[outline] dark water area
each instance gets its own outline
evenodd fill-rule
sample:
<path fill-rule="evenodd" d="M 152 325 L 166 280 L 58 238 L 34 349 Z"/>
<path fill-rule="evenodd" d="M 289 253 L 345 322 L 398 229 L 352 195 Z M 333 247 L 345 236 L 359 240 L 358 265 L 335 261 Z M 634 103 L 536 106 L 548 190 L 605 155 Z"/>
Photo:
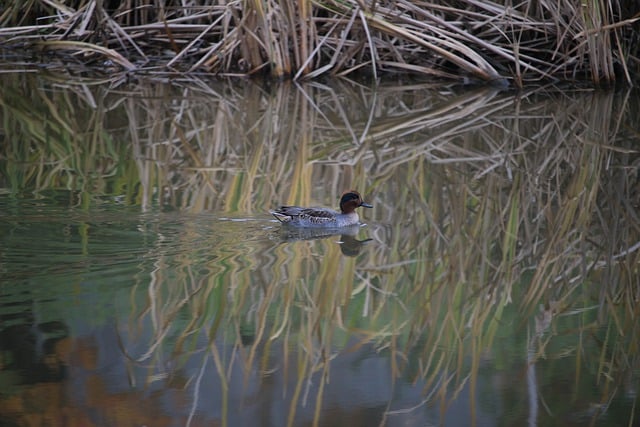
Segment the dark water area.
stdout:
<path fill-rule="evenodd" d="M 117 86 L 95 81 L 62 82 L 48 76 L 9 74 L 0 76 L 0 421 L 1 426 L 210 426 L 426 426 L 583 426 L 638 425 L 640 257 L 640 212 L 639 99 L 637 91 L 556 90 L 548 87 L 517 93 L 422 84 L 370 87 L 351 82 L 272 87 L 204 82 L 150 82 Z M 330 232 L 284 229 L 268 212 L 280 204 L 336 207 L 339 194 L 357 188 L 374 207 L 360 213 L 363 226 Z"/>

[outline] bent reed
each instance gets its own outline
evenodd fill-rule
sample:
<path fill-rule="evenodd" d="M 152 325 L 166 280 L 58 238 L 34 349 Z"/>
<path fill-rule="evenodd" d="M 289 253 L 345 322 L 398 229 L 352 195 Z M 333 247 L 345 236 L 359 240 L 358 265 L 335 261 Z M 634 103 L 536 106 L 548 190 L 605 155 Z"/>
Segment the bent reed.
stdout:
<path fill-rule="evenodd" d="M 88 66 L 111 73 L 120 71 L 162 75 L 202 72 L 228 76 L 267 76 L 278 79 L 314 78 L 325 75 L 340 76 L 361 72 L 377 79 L 383 73 L 403 73 L 455 80 L 492 82 L 518 86 L 537 81 L 589 81 L 596 84 L 624 81 L 630 84 L 640 75 L 639 40 L 640 3 L 629 0 L 592 0 L 580 2 L 569 0 L 543 0 L 528 2 L 461 0 L 457 1 L 361 0 L 246 0 L 242 1 L 198 0 L 74 0 L 63 2 L 40 0 L 0 1 L 0 42 L 5 62 L 27 53 L 47 55 L 28 59 L 48 62 Z"/>

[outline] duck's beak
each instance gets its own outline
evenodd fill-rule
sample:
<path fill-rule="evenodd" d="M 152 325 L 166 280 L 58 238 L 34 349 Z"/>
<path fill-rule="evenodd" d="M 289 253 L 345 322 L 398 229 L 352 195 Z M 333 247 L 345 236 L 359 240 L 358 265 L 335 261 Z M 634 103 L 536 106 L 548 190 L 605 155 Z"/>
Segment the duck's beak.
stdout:
<path fill-rule="evenodd" d="M 374 207 L 370 204 L 362 202 L 360 206 L 363 207 L 368 208 L 372 208 Z"/>

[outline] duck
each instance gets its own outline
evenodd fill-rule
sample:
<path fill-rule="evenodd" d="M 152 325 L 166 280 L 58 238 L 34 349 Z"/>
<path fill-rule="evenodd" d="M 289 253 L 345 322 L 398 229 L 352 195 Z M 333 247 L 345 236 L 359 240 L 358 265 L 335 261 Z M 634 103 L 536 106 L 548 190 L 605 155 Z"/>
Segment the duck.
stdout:
<path fill-rule="evenodd" d="M 350 190 L 343 193 L 340 200 L 340 212 L 327 208 L 288 206 L 282 206 L 270 212 L 282 224 L 295 227 L 318 228 L 338 228 L 355 226 L 360 224 L 360 220 L 356 208 L 361 207 L 372 208 L 372 205 L 364 202 L 360 193 L 354 190 Z"/>

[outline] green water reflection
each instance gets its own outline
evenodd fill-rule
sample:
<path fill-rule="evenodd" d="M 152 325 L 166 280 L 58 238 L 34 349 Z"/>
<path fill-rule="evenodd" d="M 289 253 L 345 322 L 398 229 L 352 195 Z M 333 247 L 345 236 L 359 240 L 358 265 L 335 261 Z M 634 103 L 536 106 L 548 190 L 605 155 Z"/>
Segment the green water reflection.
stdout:
<path fill-rule="evenodd" d="M 0 170 L 0 413 L 8 425 L 334 425 L 540 425 L 632 425 L 638 421 L 640 257 L 637 93 L 537 90 L 516 94 L 480 89 L 413 86 L 369 88 L 345 83 L 271 88 L 206 82 L 170 85 L 154 82 L 114 88 L 93 81 L 73 85 L 35 76 L 5 75 L 0 96 L 3 145 Z M 358 188 L 375 207 L 362 213 L 367 226 L 339 235 L 322 236 L 280 228 L 267 211 L 280 203 L 333 206 L 346 188 Z"/>

